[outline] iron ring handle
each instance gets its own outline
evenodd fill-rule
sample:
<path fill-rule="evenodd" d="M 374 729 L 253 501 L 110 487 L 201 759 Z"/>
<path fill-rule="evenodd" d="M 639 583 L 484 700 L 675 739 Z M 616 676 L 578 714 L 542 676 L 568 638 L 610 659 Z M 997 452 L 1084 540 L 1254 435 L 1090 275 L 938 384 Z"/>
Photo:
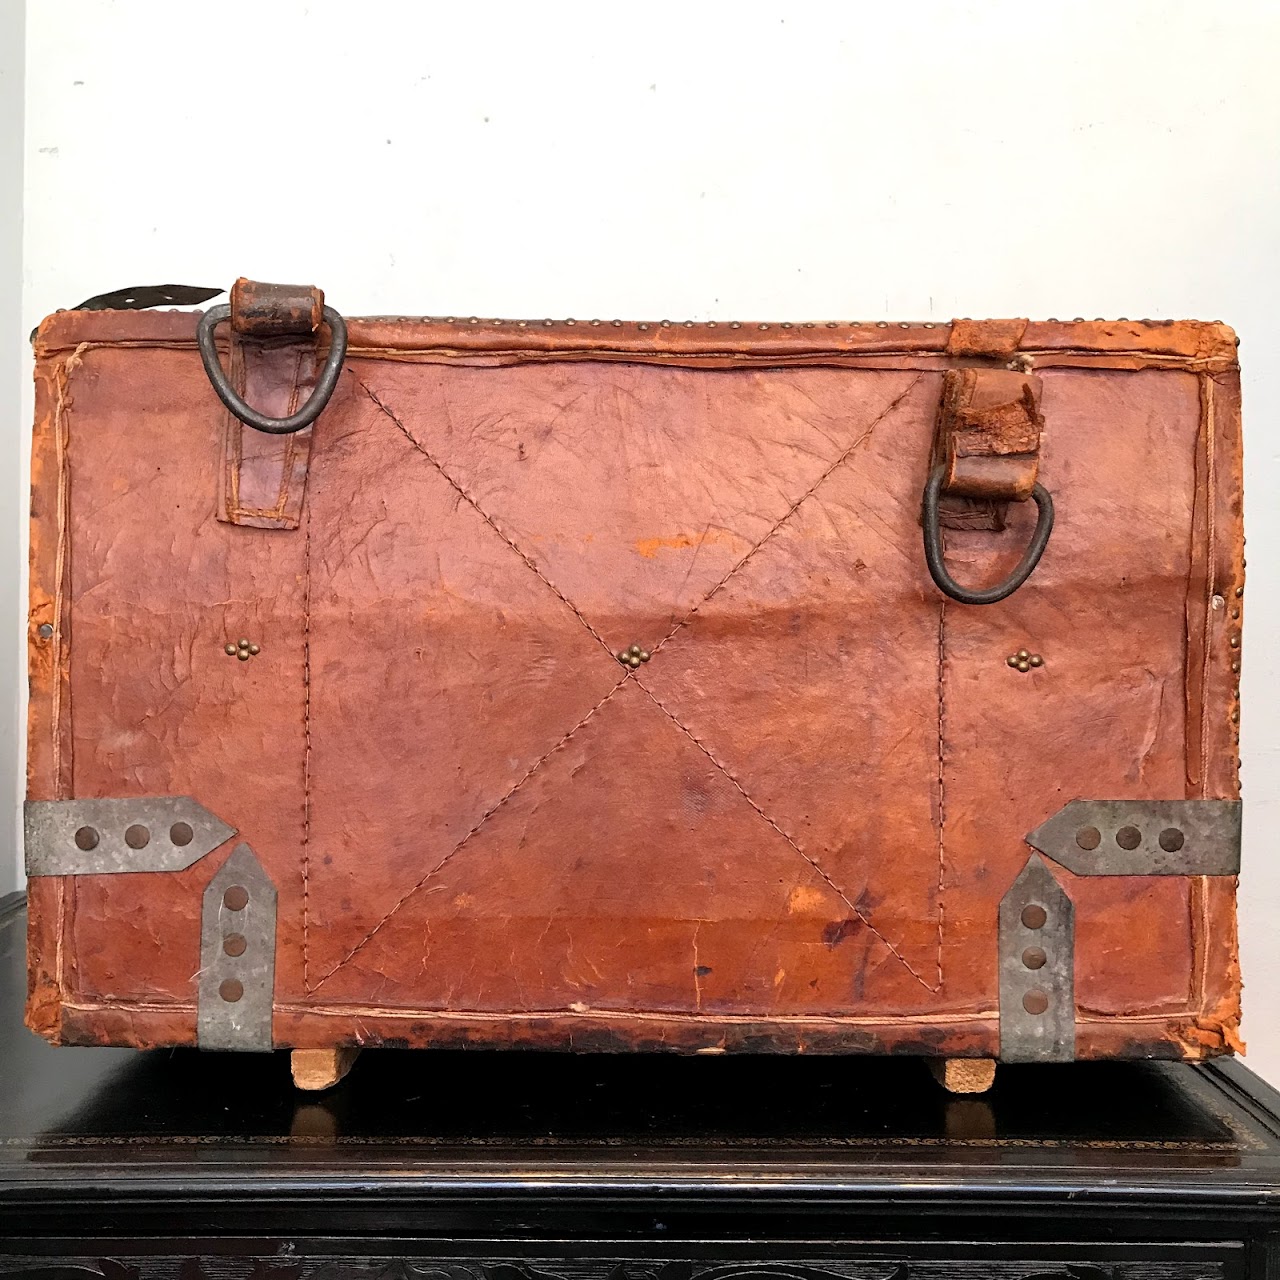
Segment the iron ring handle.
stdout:
<path fill-rule="evenodd" d="M 1034 484 L 1031 496 L 1039 510 L 1036 527 L 1019 563 L 1005 580 L 990 588 L 974 590 L 960 585 L 950 574 L 945 565 L 939 518 L 939 500 L 945 476 L 945 466 L 939 464 L 930 475 L 924 490 L 922 522 L 925 560 L 935 584 L 944 594 L 961 603 L 975 605 L 991 604 L 1006 598 L 1022 586 L 1037 566 L 1047 545 L 1054 523 L 1054 507 L 1050 493 L 1039 483 Z"/>
<path fill-rule="evenodd" d="M 197 342 L 205 370 L 215 391 L 225 406 L 242 422 L 259 431 L 271 434 L 290 434 L 310 426 L 325 407 L 332 395 L 342 368 L 347 346 L 347 328 L 342 316 L 329 306 L 323 306 L 323 317 L 330 330 L 330 350 L 309 399 L 291 416 L 276 419 L 260 413 L 247 404 L 231 385 L 220 362 L 214 339 L 216 325 L 230 318 L 231 307 L 223 303 L 205 311 L 197 328 Z"/>

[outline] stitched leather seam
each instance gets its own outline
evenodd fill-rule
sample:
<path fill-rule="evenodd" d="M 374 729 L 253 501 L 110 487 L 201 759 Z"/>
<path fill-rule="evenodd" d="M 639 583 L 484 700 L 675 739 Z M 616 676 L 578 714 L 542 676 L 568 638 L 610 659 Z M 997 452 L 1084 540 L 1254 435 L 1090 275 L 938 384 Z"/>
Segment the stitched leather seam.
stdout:
<path fill-rule="evenodd" d="M 1206 454 L 1206 502 L 1207 524 L 1206 584 L 1200 726 L 1201 731 L 1200 754 L 1201 796 L 1209 798 L 1209 687 L 1211 668 L 1212 617 L 1212 598 L 1216 591 L 1215 536 L 1216 470 L 1214 427 L 1213 383 L 1211 379 L 1202 375 L 1200 379 L 1200 392 Z"/>
<path fill-rule="evenodd" d="M 750 806 L 821 878 L 837 895 L 863 926 L 869 930 L 926 990 L 933 992 L 938 989 L 930 986 L 895 947 L 870 921 L 814 858 L 810 855 L 773 819 L 756 803 L 738 780 L 716 757 L 704 743 L 637 678 L 635 683 L 671 721 L 687 737 L 733 786 Z"/>
<path fill-rule="evenodd" d="M 59 798 L 74 794 L 74 734 L 68 733 L 68 745 L 72 747 L 69 786 L 64 786 L 62 752 L 64 622 L 63 617 L 66 600 L 65 581 L 70 553 L 70 487 L 68 410 L 70 406 L 69 388 L 72 374 L 81 365 L 86 344 L 80 344 L 55 373 L 57 393 L 54 420 L 55 449 L 58 476 L 57 499 L 57 541 L 56 545 L 53 620 L 55 631 L 53 639 L 55 658 L 51 696 L 52 757 L 54 794 Z M 74 969 L 76 957 L 67 936 L 75 915 L 76 879 L 60 877 L 58 881 L 54 981 L 59 994 L 60 1006 L 65 1007 L 70 991 L 67 975 L 68 962 Z M 70 667 L 68 661 L 66 677 L 66 714 L 69 721 L 71 704 Z"/>
<path fill-rule="evenodd" d="M 316 991 L 355 956 L 375 936 L 406 902 L 422 888 L 485 826 L 489 819 L 507 804 L 550 758 L 562 749 L 614 696 L 634 674 L 628 670 L 594 706 L 545 753 L 540 757 L 497 803 L 487 810 L 449 852 L 442 857 L 416 884 L 401 897 L 369 932 L 309 990 Z"/>
<path fill-rule="evenodd" d="M 285 456 L 282 462 L 276 503 L 271 515 L 277 519 L 283 518 L 288 501 L 297 448 L 299 433 L 289 433 L 285 438 Z M 291 416 L 297 410 L 300 392 L 300 383 L 305 352 L 300 346 L 295 353 L 295 363 L 292 378 L 292 386 L 286 416 Z"/>
<path fill-rule="evenodd" d="M 871 435 L 878 426 L 897 409 L 921 381 L 925 374 L 919 373 L 912 381 L 821 474 L 808 490 L 804 492 L 776 522 L 672 628 L 650 651 L 655 654 L 692 620 L 699 611 L 769 542 L 800 508 L 826 481 Z"/>
<path fill-rule="evenodd" d="M 1199 381 L 1202 420 L 1206 454 L 1206 491 L 1207 536 L 1200 721 L 1200 756 L 1199 767 L 1202 798 L 1210 797 L 1209 725 L 1212 629 L 1213 621 L 1212 599 L 1216 591 L 1216 456 L 1214 409 L 1214 383 L 1211 377 L 1202 374 Z M 1207 881 L 1202 876 L 1196 883 L 1200 922 L 1198 939 L 1193 934 L 1193 948 L 1198 941 L 1198 955 L 1193 955 L 1197 970 L 1194 981 L 1198 987 L 1198 998 L 1192 993 L 1196 1003 L 1204 1010 L 1208 1002 L 1208 963 L 1211 924 Z"/>
<path fill-rule="evenodd" d="M 936 895 L 938 923 L 937 936 L 937 991 L 943 986 L 943 964 L 945 847 L 946 811 L 945 766 L 945 736 L 946 732 L 945 637 L 946 599 L 939 603 L 938 624 L 937 680 L 937 809 L 937 846 L 938 874 Z M 941 534 L 943 549 L 945 553 L 945 529 Z"/>
<path fill-rule="evenodd" d="M 358 386 L 386 417 L 390 419 L 410 443 L 437 471 L 541 581 L 576 617 L 611 658 L 613 651 L 579 609 L 555 585 L 536 564 L 498 525 L 495 521 L 447 470 L 413 435 L 404 424 L 353 371 L 352 376 Z"/>
<path fill-rule="evenodd" d="M 302 895 L 302 931 L 303 989 L 309 992 L 309 883 L 311 806 L 311 640 L 311 518 L 308 504 L 304 533 L 303 634 L 303 674 L 304 696 L 303 736 Z"/>

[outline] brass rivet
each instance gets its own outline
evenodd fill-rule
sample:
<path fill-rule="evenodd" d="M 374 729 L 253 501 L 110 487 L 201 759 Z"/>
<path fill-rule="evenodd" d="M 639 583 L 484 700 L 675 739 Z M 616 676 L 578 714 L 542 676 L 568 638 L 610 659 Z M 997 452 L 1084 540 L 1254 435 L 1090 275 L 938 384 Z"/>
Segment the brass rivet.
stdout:
<path fill-rule="evenodd" d="M 1017 668 L 1019 660 L 1016 654 L 1011 654 L 1006 660 L 1007 665 L 1012 668 Z"/>
<path fill-rule="evenodd" d="M 668 320 L 664 320 L 660 322 L 660 327 L 667 328 L 671 327 L 671 322 Z"/>
<path fill-rule="evenodd" d="M 150 840 L 150 831 L 146 826 L 139 824 L 133 824 L 127 828 L 124 837 L 126 844 L 131 848 L 137 850 L 145 848 Z"/>
<path fill-rule="evenodd" d="M 225 954 L 232 957 L 238 957 L 244 954 L 247 947 L 247 942 L 244 936 L 238 933 L 229 934 L 224 940 L 223 949 Z"/>
<path fill-rule="evenodd" d="M 1029 671 L 1030 667 L 1030 662 L 1026 659 L 1019 659 L 1017 663 L 1017 670 L 1024 673 Z"/>
<path fill-rule="evenodd" d="M 639 666 L 641 662 L 640 655 L 632 654 L 628 656 L 627 661 L 630 667 L 635 668 Z"/>
<path fill-rule="evenodd" d="M 629 654 L 638 656 L 641 651 L 641 647 L 637 644 L 632 644 L 628 650 Z"/>
<path fill-rule="evenodd" d="M 568 318 L 565 322 L 567 326 L 568 325 L 572 326 L 576 324 L 576 320 L 572 318 Z"/>
<path fill-rule="evenodd" d="M 759 330 L 767 330 L 770 326 L 766 323 L 760 323 L 758 326 Z"/>
<path fill-rule="evenodd" d="M 651 656 L 649 652 L 642 650 L 638 655 L 641 662 L 645 663 L 649 661 Z"/>
<path fill-rule="evenodd" d="M 1027 660 L 1031 657 L 1029 651 L 1025 649 L 1019 649 L 1016 656 L 1021 660 Z"/>
<path fill-rule="evenodd" d="M 48 639 L 52 637 L 53 633 L 53 626 L 48 623 L 44 623 L 39 626 L 38 631 L 39 636 L 44 639 Z"/>
<path fill-rule="evenodd" d="M 192 842 L 194 835 L 194 831 L 190 825 L 181 821 L 173 824 L 170 829 L 170 840 L 175 846 L 184 847 Z"/>
<path fill-rule="evenodd" d="M 89 826 L 78 828 L 74 835 L 74 841 L 77 847 L 83 851 L 89 851 L 97 847 L 100 839 L 98 831 L 94 828 Z"/>
<path fill-rule="evenodd" d="M 1159 833 L 1158 842 L 1162 850 L 1166 852 L 1176 852 L 1182 848 L 1185 840 L 1184 833 L 1178 828 L 1167 828 Z"/>
<path fill-rule="evenodd" d="M 640 330 L 648 330 L 650 326 L 648 323 L 639 323 L 636 327 Z"/>
<path fill-rule="evenodd" d="M 877 327 L 882 328 L 888 328 L 888 322 L 881 321 L 877 323 Z"/>
<path fill-rule="evenodd" d="M 621 327 L 623 323 L 620 319 L 615 319 L 610 322 L 613 327 Z"/>
<path fill-rule="evenodd" d="M 224 980 L 219 987 L 219 994 L 224 1001 L 230 1003 L 238 1002 L 243 997 L 244 991 L 242 983 L 235 978 Z"/>
<path fill-rule="evenodd" d="M 235 656 L 237 652 L 237 646 L 233 643 L 229 643 L 224 646 L 224 652 L 229 656 Z"/>
<path fill-rule="evenodd" d="M 1032 654 L 1028 660 L 1029 665 L 1034 668 L 1038 668 L 1044 666 L 1044 658 L 1039 654 Z"/>
<path fill-rule="evenodd" d="M 1041 904 L 1030 904 L 1025 906 L 1021 914 L 1021 921 L 1024 927 L 1034 930 L 1042 928 L 1047 921 L 1047 913 Z"/>
<path fill-rule="evenodd" d="M 1241 664 L 1238 659 L 1231 662 L 1231 669 L 1233 673 L 1239 673 L 1241 670 Z"/>
<path fill-rule="evenodd" d="M 1213 610 L 1221 610 L 1225 605 L 1225 598 L 1220 594 L 1216 593 L 1211 596 L 1210 605 Z"/>
<path fill-rule="evenodd" d="M 618 652 L 615 656 L 620 663 L 627 663 L 629 656 L 627 651 L 623 650 Z"/>
<path fill-rule="evenodd" d="M 242 649 L 247 649 L 250 645 L 250 640 L 246 638 L 242 638 L 237 641 L 237 646 Z"/>
<path fill-rule="evenodd" d="M 736 329 L 741 328 L 741 322 L 730 322 L 730 327 Z"/>
<path fill-rule="evenodd" d="M 1235 594 L 1236 598 L 1242 598 L 1244 592 L 1244 588 L 1242 585 L 1235 588 Z"/>
<path fill-rule="evenodd" d="M 1240 644 L 1240 637 L 1237 635 L 1233 635 L 1229 641 L 1230 648 L 1239 648 Z"/>
<path fill-rule="evenodd" d="M 1047 953 L 1040 947 L 1028 947 L 1023 952 L 1021 957 L 1023 965 L 1028 969 L 1037 970 L 1043 967 L 1047 961 Z"/>
<path fill-rule="evenodd" d="M 1122 826 L 1116 833 L 1115 838 L 1118 847 L 1130 851 L 1137 848 L 1141 844 L 1142 838 L 1141 832 L 1137 827 L 1130 825 Z"/>
<path fill-rule="evenodd" d="M 1023 998 L 1022 1003 L 1026 1012 L 1033 1015 L 1043 1014 L 1048 1008 L 1049 1003 L 1047 995 L 1043 992 L 1038 990 L 1034 990 L 1026 993 Z"/>
<path fill-rule="evenodd" d="M 1101 834 L 1097 828 L 1092 826 L 1086 826 L 1079 829 L 1075 838 L 1077 844 L 1082 850 L 1091 851 L 1098 848 L 1101 842 Z"/>
<path fill-rule="evenodd" d="M 248 891 L 242 886 L 234 885 L 227 888 L 223 896 L 223 904 L 228 910 L 235 911 L 243 910 L 248 903 L 249 899 Z"/>
<path fill-rule="evenodd" d="M 241 661 L 247 661 L 251 655 L 249 649 L 242 649 L 237 651 L 236 657 Z"/>
<path fill-rule="evenodd" d="M 1232 710 L 1230 717 L 1231 722 L 1234 724 L 1238 723 L 1240 718 L 1240 712 L 1238 707 Z"/>
<path fill-rule="evenodd" d="M 249 652 L 251 656 L 257 656 L 260 652 L 260 647 L 257 643 L 249 645 Z"/>

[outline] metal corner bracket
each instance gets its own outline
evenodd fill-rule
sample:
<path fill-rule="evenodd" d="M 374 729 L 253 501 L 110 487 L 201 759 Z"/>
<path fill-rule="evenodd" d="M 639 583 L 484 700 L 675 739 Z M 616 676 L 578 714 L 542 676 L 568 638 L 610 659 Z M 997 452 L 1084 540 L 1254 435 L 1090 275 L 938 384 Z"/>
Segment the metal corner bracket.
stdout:
<path fill-rule="evenodd" d="M 1000 902 L 998 935 L 1000 1060 L 1007 1062 L 1071 1062 L 1075 1056 L 1074 943 L 1074 905 L 1042 857 L 1034 852 Z"/>
<path fill-rule="evenodd" d="M 274 996 L 277 890 L 249 845 L 239 843 L 205 889 L 202 901 L 200 952 L 197 1000 L 197 1043 L 201 1048 L 267 1052 L 273 1048 L 272 1021 Z"/>
<path fill-rule="evenodd" d="M 1027 843 L 1073 873 L 1084 876 L 1231 876 L 1239 873 L 1241 842 L 1241 803 L 1237 800 L 1096 800 L 1075 799 L 1025 837 Z"/>
<path fill-rule="evenodd" d="M 29 877 L 182 871 L 235 835 L 235 829 L 187 795 L 154 797 L 47 800 L 28 800 L 24 807 L 25 871 Z"/>

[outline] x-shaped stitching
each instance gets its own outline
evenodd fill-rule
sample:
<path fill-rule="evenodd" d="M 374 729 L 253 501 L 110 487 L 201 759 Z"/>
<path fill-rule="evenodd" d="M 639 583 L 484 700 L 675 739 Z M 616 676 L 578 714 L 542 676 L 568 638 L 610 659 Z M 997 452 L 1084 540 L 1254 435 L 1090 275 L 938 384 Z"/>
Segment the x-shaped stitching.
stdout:
<path fill-rule="evenodd" d="M 731 783 L 752 809 L 813 869 L 858 919 L 926 990 L 935 991 L 845 893 L 810 855 L 774 820 L 756 802 L 716 757 L 636 676 L 635 670 L 627 670 L 598 702 L 544 754 L 530 766 L 524 775 L 488 810 L 437 863 L 390 908 L 372 929 L 316 982 L 313 993 L 359 953 L 412 896 L 421 890 L 487 823 L 551 757 L 558 753 L 617 693 L 630 678 Z M 874 431 L 913 391 L 924 375 L 917 375 L 875 418 L 726 574 L 676 623 L 651 651 L 656 654 L 734 577 Z M 483 520 L 569 610 L 615 662 L 612 650 L 587 619 L 417 438 L 391 409 L 351 370 L 356 385 Z"/>

